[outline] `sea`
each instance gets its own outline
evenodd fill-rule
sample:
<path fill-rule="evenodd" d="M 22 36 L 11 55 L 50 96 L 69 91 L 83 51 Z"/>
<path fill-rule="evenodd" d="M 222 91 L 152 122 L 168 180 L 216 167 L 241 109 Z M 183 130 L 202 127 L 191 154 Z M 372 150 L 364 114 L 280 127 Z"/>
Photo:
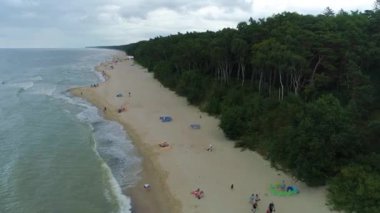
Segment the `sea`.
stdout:
<path fill-rule="evenodd" d="M 127 134 L 121 125 L 113 121 L 105 120 L 102 116 L 102 112 L 92 105 L 84 100 L 71 95 L 67 90 L 74 87 L 87 86 L 104 81 L 101 75 L 95 71 L 95 66 L 112 58 L 117 52 L 112 50 L 98 49 L 0 49 L 0 213 L 124 213 L 131 212 L 131 198 L 121 193 L 138 182 L 141 169 L 141 159 Z"/>

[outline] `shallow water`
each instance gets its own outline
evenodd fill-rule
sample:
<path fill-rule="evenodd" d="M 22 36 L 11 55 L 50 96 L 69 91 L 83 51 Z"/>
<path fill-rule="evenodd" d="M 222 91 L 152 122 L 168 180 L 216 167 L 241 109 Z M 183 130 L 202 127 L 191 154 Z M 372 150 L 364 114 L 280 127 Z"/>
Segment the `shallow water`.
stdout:
<path fill-rule="evenodd" d="M 99 75 L 95 73 L 94 68 L 99 63 L 111 58 L 115 51 L 91 49 L 0 49 L 0 212 L 62 212 L 81 213 L 130 212 L 130 199 L 121 193 L 121 188 L 126 188 L 137 182 L 140 169 L 140 159 L 122 127 L 118 123 L 104 120 L 97 109 L 86 102 L 67 93 L 67 89 L 77 86 L 89 85 L 100 81 Z"/>

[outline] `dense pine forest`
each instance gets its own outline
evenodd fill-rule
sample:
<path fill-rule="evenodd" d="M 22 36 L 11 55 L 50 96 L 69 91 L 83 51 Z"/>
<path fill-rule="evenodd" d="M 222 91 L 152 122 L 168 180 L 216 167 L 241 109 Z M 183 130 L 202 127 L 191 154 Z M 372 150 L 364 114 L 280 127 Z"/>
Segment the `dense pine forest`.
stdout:
<path fill-rule="evenodd" d="M 328 185 L 328 203 L 332 209 L 348 212 L 380 212 L 380 10 L 376 9 L 363 12 L 354 11 L 350 12 L 340 11 L 336 13 L 327 7 L 325 13 L 315 16 L 286 12 L 262 19 L 239 23 L 235 29 L 224 29 L 217 32 L 192 32 L 156 38 L 150 40 L 117 47 L 134 56 L 137 62 L 148 68 L 163 85 L 188 99 L 189 103 L 198 106 L 205 111 L 220 118 L 220 125 L 226 136 L 236 142 L 236 146 L 245 149 L 255 150 L 272 162 L 273 166 L 286 171 L 312 186 Z"/>

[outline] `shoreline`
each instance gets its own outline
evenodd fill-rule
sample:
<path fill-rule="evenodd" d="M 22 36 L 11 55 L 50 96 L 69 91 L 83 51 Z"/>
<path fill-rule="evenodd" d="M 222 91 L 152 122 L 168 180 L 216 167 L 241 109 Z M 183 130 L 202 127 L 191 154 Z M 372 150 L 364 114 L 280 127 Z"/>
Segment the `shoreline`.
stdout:
<path fill-rule="evenodd" d="M 153 152 L 141 142 L 139 137 L 135 132 L 132 127 L 122 120 L 115 111 L 111 112 L 109 111 L 101 115 L 106 119 L 115 121 L 121 124 L 129 136 L 139 155 L 142 159 L 142 170 L 140 174 L 140 179 L 135 186 L 126 189 L 122 189 L 122 193 L 130 197 L 132 209 L 131 210 L 132 213 L 140 212 L 147 213 L 161 212 L 174 213 L 180 212 L 181 205 L 169 192 L 166 182 L 166 178 L 167 174 L 164 173 L 154 161 L 156 160 Z M 69 90 L 72 95 L 83 98 L 91 103 L 101 111 L 105 105 L 108 108 L 113 107 L 105 100 L 94 95 L 94 89 L 98 87 L 88 87 L 81 87 L 73 88 Z M 95 68 L 97 72 L 100 72 L 109 65 L 109 61 L 99 65 Z M 147 191 L 142 187 L 145 182 L 155 186 L 155 190 Z M 99 86 L 104 86 L 110 78 L 110 76 L 107 72 L 103 72 L 105 81 L 99 83 Z"/>
<path fill-rule="evenodd" d="M 234 148 L 234 142 L 226 139 L 222 131 L 218 126 L 219 121 L 187 103 L 186 99 L 165 88 L 144 68 L 127 59 L 125 54 L 118 54 L 117 61 L 103 63 L 96 68 L 100 73 L 104 70 L 107 77 L 105 82 L 100 83 L 98 87 L 87 87 L 71 89 L 72 94 L 84 98 L 102 110 L 105 105 L 108 109 L 104 114 L 105 118 L 116 121 L 122 124 L 143 159 L 141 179 L 137 185 L 123 192 L 131 196 L 134 212 L 165 212 L 249 212 L 251 208 L 248 199 L 251 193 L 258 193 L 261 198 L 257 212 L 265 212 L 267 206 L 272 200 L 280 212 L 289 213 L 294 211 L 316 213 L 331 212 L 325 205 L 325 188 L 309 188 L 303 182 L 298 182 L 296 187 L 300 189 L 301 194 L 291 197 L 278 197 L 271 195 L 268 189 L 269 185 L 284 180 L 288 183 L 292 183 L 291 177 L 271 167 L 269 162 L 265 160 L 257 153 Z M 199 200 L 194 198 L 190 192 L 196 188 L 200 188 L 205 191 L 205 197 Z M 161 123 L 158 118 L 162 115 L 171 115 L 174 120 L 169 123 Z M 166 141 L 171 145 L 169 149 L 158 148 L 158 143 Z M 190 123 L 199 123 L 202 129 L 196 130 L 189 128 Z M 153 189 L 148 192 L 142 187 L 144 183 L 149 183 Z M 212 153 L 205 151 L 211 143 L 215 149 Z M 120 107 L 125 107 L 127 111 L 120 113 L 116 112 Z M 122 93 L 123 97 L 116 97 L 117 93 Z M 234 189 L 229 188 L 234 183 Z"/>

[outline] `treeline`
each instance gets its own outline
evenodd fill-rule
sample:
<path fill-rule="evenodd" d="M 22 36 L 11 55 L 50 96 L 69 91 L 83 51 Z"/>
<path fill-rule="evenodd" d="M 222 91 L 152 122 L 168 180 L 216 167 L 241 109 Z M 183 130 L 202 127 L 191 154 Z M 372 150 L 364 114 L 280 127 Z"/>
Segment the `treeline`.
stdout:
<path fill-rule="evenodd" d="M 138 62 L 149 69 L 163 85 L 186 97 L 191 104 L 198 105 L 202 110 L 220 117 L 220 125 L 227 137 L 236 141 L 237 146 L 257 151 L 268 158 L 274 165 L 287 171 L 311 186 L 328 185 L 330 206 L 335 209 L 350 212 L 380 212 L 380 54 L 380 10 L 375 9 L 362 12 L 349 12 L 341 11 L 336 14 L 327 8 L 324 14 L 316 16 L 285 12 L 268 18 L 239 23 L 236 29 L 224 29 L 218 32 L 188 33 L 156 38 L 120 47 L 135 57 Z"/>

